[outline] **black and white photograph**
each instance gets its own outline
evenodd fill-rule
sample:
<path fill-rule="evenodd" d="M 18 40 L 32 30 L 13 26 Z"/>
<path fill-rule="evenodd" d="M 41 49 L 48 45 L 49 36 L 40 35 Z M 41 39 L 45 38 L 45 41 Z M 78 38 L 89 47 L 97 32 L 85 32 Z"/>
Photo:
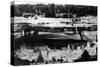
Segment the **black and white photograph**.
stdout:
<path fill-rule="evenodd" d="M 69 63 L 84 62 L 97 61 L 98 59 L 98 55 L 97 51 L 98 47 L 98 34 L 97 36 L 98 28 L 97 16 L 98 17 L 97 11 L 98 7 L 96 6 L 88 5 L 84 5 L 66 4 L 48 3 L 43 3 L 28 1 L 21 1 L 23 2 L 17 1 L 12 1 L 10 7 L 12 8 L 10 9 L 11 15 L 10 19 L 11 21 L 10 25 L 11 29 L 11 52 L 10 50 L 11 56 L 11 65 L 17 66 L 28 65 L 32 65 L 51 64 Z"/>

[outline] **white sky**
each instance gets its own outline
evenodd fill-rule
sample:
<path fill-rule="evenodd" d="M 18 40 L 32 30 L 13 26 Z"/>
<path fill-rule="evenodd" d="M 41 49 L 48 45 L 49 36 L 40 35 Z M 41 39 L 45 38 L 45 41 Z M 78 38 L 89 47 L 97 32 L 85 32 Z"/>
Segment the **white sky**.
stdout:
<path fill-rule="evenodd" d="M 40 4 L 38 3 L 42 4 L 40 3 L 45 4 L 49 4 L 47 3 L 39 2 L 27 1 L 15 1 L 14 4 Z"/>
<path fill-rule="evenodd" d="M 29 0 L 21 1 L 23 0 L 19 0 L 14 2 L 16 4 L 40 4 L 38 3 L 43 4 L 50 4 L 51 3 L 64 5 L 65 4 L 71 4 L 75 5 L 73 4 L 78 5 L 93 5 L 95 6 L 99 3 L 97 2 L 99 1 L 95 0 L 95 2 L 90 3 L 87 1 L 86 1 L 81 2 L 81 0 L 79 1 L 75 0 L 77 1 L 70 0 L 66 1 L 68 0 L 48 0 L 50 1 L 46 0 L 31 0 L 27 1 Z"/>

